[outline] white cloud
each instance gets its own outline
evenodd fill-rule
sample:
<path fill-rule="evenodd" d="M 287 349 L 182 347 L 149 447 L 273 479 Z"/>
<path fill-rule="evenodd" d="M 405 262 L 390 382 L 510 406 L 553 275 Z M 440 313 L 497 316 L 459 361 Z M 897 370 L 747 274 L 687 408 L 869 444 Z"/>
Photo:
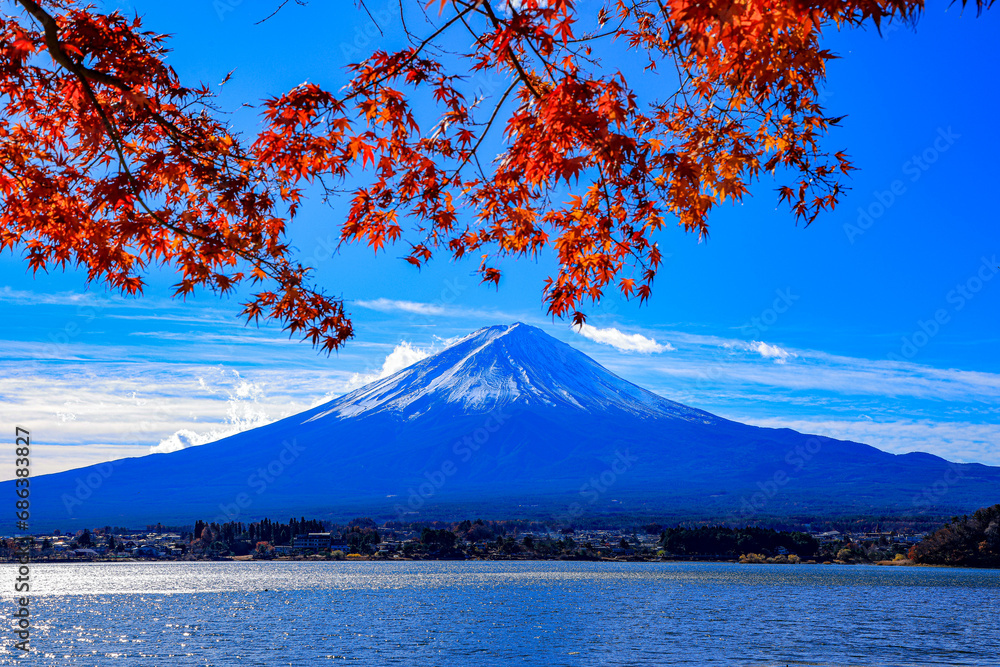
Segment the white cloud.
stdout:
<path fill-rule="evenodd" d="M 189 447 L 201 445 L 210 442 L 214 439 L 209 435 L 201 434 L 187 429 L 183 429 L 162 440 L 157 445 L 149 447 L 149 453 L 153 454 L 160 453 L 168 453 L 182 450 Z"/>
<path fill-rule="evenodd" d="M 351 377 L 350 384 L 354 388 L 362 386 L 393 374 L 427 357 L 431 354 L 430 350 L 415 347 L 408 342 L 404 341 L 396 346 L 392 352 L 386 357 L 380 370 L 374 373 L 360 374 L 355 374 Z"/>
<path fill-rule="evenodd" d="M 445 308 L 440 305 L 417 302 L 380 298 L 372 300 L 360 300 L 353 302 L 358 306 L 368 309 L 386 313 L 395 312 L 403 312 L 422 315 L 445 315 L 447 312 Z"/>
<path fill-rule="evenodd" d="M 753 341 L 749 346 L 751 350 L 756 352 L 766 359 L 773 359 L 775 363 L 784 364 L 788 359 L 797 356 L 776 345 L 770 345 L 764 342 L 758 341 Z"/>
<path fill-rule="evenodd" d="M 216 327 L 221 326 L 230 326 L 236 323 L 243 327 L 244 323 L 235 316 L 226 318 L 222 315 L 213 315 L 214 312 L 204 308 L 199 310 L 197 315 L 166 315 L 144 314 L 138 315 L 106 314 L 104 318 L 131 321 L 164 321 L 176 324 L 192 324 Z"/>
<path fill-rule="evenodd" d="M 306 410 L 313 405 L 317 396 L 329 391 L 327 400 L 349 390 L 350 371 L 328 367 L 318 367 L 314 361 L 302 369 L 287 365 L 274 368 L 250 367 L 235 373 L 231 366 L 183 365 L 166 362 L 106 362 L 89 359 L 81 362 L 7 363 L 0 359 L 0 422 L 21 424 L 33 431 L 44 432 L 47 448 L 33 454 L 32 466 L 39 465 L 36 474 L 55 472 L 110 459 L 176 449 L 205 443 Z M 0 470 L 0 478 L 10 475 Z"/>
<path fill-rule="evenodd" d="M 77 305 L 94 304 L 98 300 L 92 292 L 67 292 L 46 294 L 22 290 L 16 290 L 4 285 L 0 290 L 0 301 L 7 301 L 24 304 L 36 305 L 40 304 L 53 305 Z"/>
<path fill-rule="evenodd" d="M 168 453 L 216 441 L 235 434 L 265 425 L 290 414 L 286 412 L 276 415 L 261 403 L 265 400 L 264 384 L 243 379 L 237 371 L 231 371 L 236 383 L 228 389 L 228 403 L 225 421 L 222 425 L 199 432 L 186 428 L 177 431 L 150 448 L 150 453 Z M 199 386 L 209 389 L 203 378 L 198 377 Z"/>
<path fill-rule="evenodd" d="M 21 423 L 44 432 L 47 445 L 32 459 L 41 474 L 126 456 L 202 444 L 236 432 L 246 426 L 301 412 L 416 362 L 453 341 L 433 340 L 427 330 L 387 325 L 381 333 L 356 340 L 333 358 L 317 360 L 305 344 L 289 344 L 277 330 L 244 331 L 239 323 L 213 333 L 197 329 L 164 347 L 151 337 L 133 336 L 128 346 L 116 344 L 116 338 L 64 344 L 0 340 L 0 422 Z M 794 428 L 862 441 L 890 451 L 927 450 L 950 459 L 1000 464 L 995 444 L 1000 441 L 1000 374 L 929 366 L 917 363 L 842 356 L 816 350 L 663 329 L 648 329 L 659 339 L 625 334 L 618 330 L 589 327 L 587 332 L 605 338 L 587 352 L 625 378 L 666 397 L 740 421 Z M 433 328 L 436 333 L 469 332 L 464 322 Z M 670 340 L 680 351 L 654 360 L 635 352 L 673 350 Z M 90 332 L 98 322 L 79 317 L 71 320 Z M 463 317 L 457 307 L 442 305 L 448 316 Z M 559 337 L 573 344 L 575 334 L 560 328 Z M 796 360 L 782 365 L 783 351 Z M 488 322 L 519 320 L 491 316 Z M 402 335 L 413 341 L 396 345 Z"/>
<path fill-rule="evenodd" d="M 654 386 L 660 385 L 655 375 L 667 376 L 687 381 L 687 386 L 716 392 L 720 390 L 757 385 L 801 392 L 806 391 L 833 392 L 847 397 L 864 395 L 890 397 L 908 397 L 963 402 L 1000 400 L 1000 377 L 996 374 L 949 369 L 945 370 L 896 362 L 825 356 L 811 351 L 796 350 L 800 364 L 759 364 L 740 354 L 713 355 L 695 354 L 685 346 L 685 358 L 671 357 L 670 362 L 653 366 L 636 364 L 628 370 L 635 382 L 646 376 Z M 624 366 L 624 362 L 616 361 L 610 365 Z"/>
<path fill-rule="evenodd" d="M 611 346 L 623 352 L 658 353 L 675 350 L 673 346 L 668 343 L 660 344 L 653 339 L 637 334 L 626 334 L 615 328 L 608 328 L 600 329 L 584 323 L 578 327 L 573 327 L 574 331 L 595 342 Z"/>
<path fill-rule="evenodd" d="M 170 341 L 193 342 L 213 344 L 238 343 L 287 346 L 301 346 L 301 341 L 296 338 L 291 338 L 277 334 L 268 336 L 268 332 L 260 332 L 250 329 L 234 329 L 234 333 L 229 334 L 219 333 L 184 331 L 145 331 L 129 332 L 129 336 L 149 338 Z"/>
<path fill-rule="evenodd" d="M 138 310 L 173 308 L 190 309 L 192 305 L 179 300 L 165 299 L 151 296 L 131 297 L 123 296 L 109 289 L 55 292 L 51 293 L 14 289 L 9 286 L 2 286 L 0 290 L 0 302 L 5 301 L 28 305 L 49 305 L 87 307 L 97 310 L 90 313 L 91 318 L 95 312 L 100 312 L 107 307 L 124 308 Z"/>
<path fill-rule="evenodd" d="M 491 308 L 483 309 L 472 308 L 467 305 L 454 303 L 454 299 L 466 288 L 462 285 L 449 287 L 442 295 L 442 300 L 437 303 L 419 302 L 381 298 L 369 300 L 357 300 L 352 303 L 362 308 L 385 313 L 403 313 L 426 317 L 434 316 L 476 322 L 473 326 L 462 326 L 463 330 L 467 331 L 481 326 L 513 321 L 544 323 L 533 319 L 528 312 L 509 313 Z"/>
<path fill-rule="evenodd" d="M 148 453 L 148 447 L 138 446 L 91 444 L 85 447 L 70 445 L 41 443 L 32 445 L 32 476 L 39 476 L 89 466 L 121 459 L 142 456 Z"/>
<path fill-rule="evenodd" d="M 743 417 L 739 421 L 769 428 L 789 428 L 804 433 L 822 435 L 838 439 L 861 442 L 895 454 L 914 452 L 928 452 L 956 462 L 976 462 L 988 465 L 1000 465 L 1000 454 L 996 450 L 994 443 L 1000 440 L 1000 425 L 963 422 L 942 422 L 925 419 L 896 419 L 876 422 L 864 414 L 855 420 L 838 420 L 820 416 L 816 417 L 788 418 L 784 417 L 768 418 Z"/>

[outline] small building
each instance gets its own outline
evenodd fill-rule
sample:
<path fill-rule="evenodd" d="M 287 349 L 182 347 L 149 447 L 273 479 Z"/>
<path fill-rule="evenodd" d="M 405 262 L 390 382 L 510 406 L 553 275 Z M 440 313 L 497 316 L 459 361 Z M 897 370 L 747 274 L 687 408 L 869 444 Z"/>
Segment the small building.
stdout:
<path fill-rule="evenodd" d="M 820 542 L 831 542 L 840 540 L 842 536 L 840 532 L 835 530 L 814 534 L 813 536 Z"/>
<path fill-rule="evenodd" d="M 310 533 L 306 535 L 297 535 L 293 537 L 292 547 L 298 549 L 307 549 L 318 550 L 330 548 L 331 543 L 331 533 Z"/>

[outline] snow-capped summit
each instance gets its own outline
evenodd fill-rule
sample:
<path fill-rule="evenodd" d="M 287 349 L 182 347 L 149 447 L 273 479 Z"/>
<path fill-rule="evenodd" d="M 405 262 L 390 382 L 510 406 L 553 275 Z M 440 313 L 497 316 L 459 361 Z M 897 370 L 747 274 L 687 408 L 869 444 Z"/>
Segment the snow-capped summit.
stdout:
<path fill-rule="evenodd" d="M 329 416 L 347 417 L 385 413 L 412 419 L 436 406 L 449 405 L 458 406 L 467 413 L 481 413 L 503 406 L 522 405 L 550 406 L 594 413 L 623 412 L 646 417 L 672 417 L 712 423 L 717 417 L 665 399 L 622 379 L 582 353 L 536 328 L 522 323 L 481 328 L 456 342 L 441 352 L 331 402 L 310 419 L 318 419 Z"/>

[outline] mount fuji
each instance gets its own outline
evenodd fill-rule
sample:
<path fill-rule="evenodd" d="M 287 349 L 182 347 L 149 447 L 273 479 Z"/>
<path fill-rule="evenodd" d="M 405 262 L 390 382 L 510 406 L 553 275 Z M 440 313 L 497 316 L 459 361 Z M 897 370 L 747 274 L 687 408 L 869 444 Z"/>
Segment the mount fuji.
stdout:
<path fill-rule="evenodd" d="M 182 451 L 131 458 L 31 479 L 32 526 L 41 528 L 217 521 L 308 516 L 340 519 L 361 516 L 409 521 L 460 518 L 530 518 L 568 524 L 617 517 L 669 519 L 699 518 L 744 523 L 767 518 L 856 516 L 941 517 L 1000 502 L 1000 468 L 974 464 L 956 464 L 926 453 L 890 454 L 864 444 L 738 423 L 663 398 L 618 377 L 582 353 L 531 326 L 517 324 L 481 328 L 437 354 L 321 406 L 268 425 Z M 7 497 L 14 498 L 14 482 L 0 484 Z"/>

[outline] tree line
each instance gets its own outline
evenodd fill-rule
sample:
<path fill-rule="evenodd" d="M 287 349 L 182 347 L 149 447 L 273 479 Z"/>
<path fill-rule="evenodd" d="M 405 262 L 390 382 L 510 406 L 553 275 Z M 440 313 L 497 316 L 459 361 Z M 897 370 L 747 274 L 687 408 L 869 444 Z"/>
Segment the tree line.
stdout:
<path fill-rule="evenodd" d="M 295 536 L 313 533 L 330 533 L 333 541 L 345 545 L 359 553 L 364 553 L 369 545 L 378 544 L 381 540 L 374 521 L 369 518 L 356 518 L 344 526 L 327 521 L 292 517 L 286 524 L 266 518 L 256 522 L 245 523 L 236 521 L 221 524 L 199 520 L 194 523 L 192 546 L 194 552 L 205 552 L 224 556 L 229 555 L 242 556 L 252 552 L 264 554 L 272 552 L 274 546 L 291 546 Z"/>
<path fill-rule="evenodd" d="M 971 516 L 955 517 L 947 524 L 910 549 L 909 557 L 916 563 L 973 567 L 1000 567 L 1000 504 L 976 510 Z"/>
<path fill-rule="evenodd" d="M 669 555 L 715 555 L 733 557 L 751 553 L 776 554 L 782 549 L 803 559 L 812 559 L 819 550 L 819 542 L 809 534 L 800 532 L 785 532 L 767 528 L 752 527 L 738 528 L 730 528 L 722 526 L 691 528 L 667 528 L 661 532 L 660 544 Z"/>

